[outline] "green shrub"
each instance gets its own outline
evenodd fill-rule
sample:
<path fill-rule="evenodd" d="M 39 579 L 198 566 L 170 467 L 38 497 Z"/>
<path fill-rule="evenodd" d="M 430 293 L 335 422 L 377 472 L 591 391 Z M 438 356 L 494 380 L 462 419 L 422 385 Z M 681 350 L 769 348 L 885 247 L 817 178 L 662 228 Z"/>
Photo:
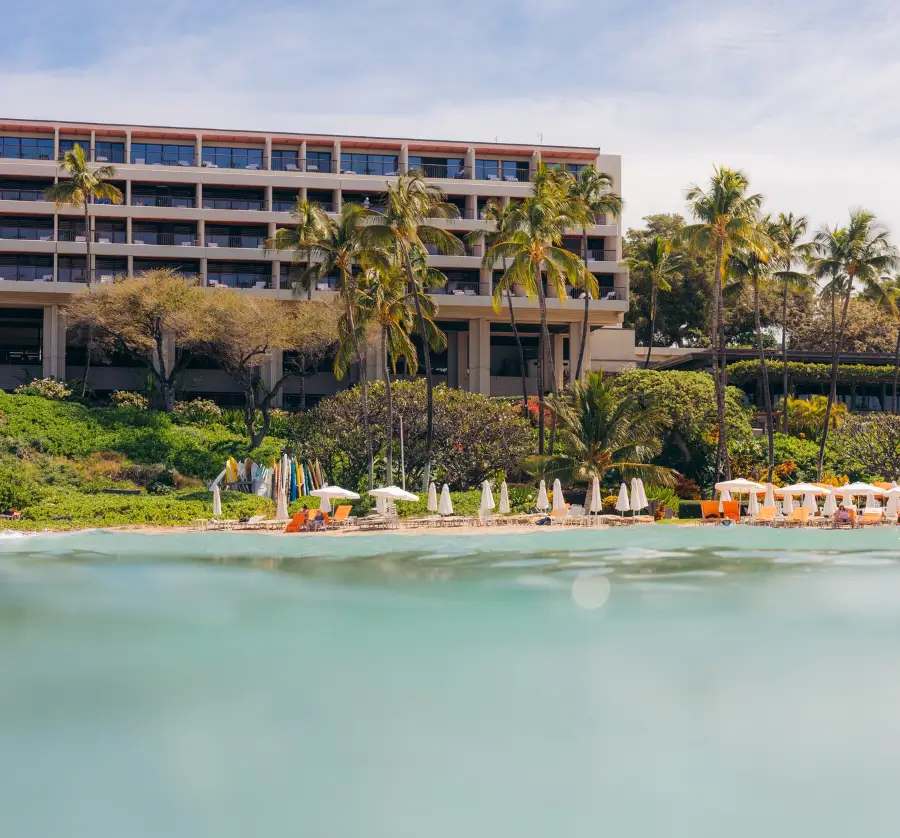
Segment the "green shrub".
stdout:
<path fill-rule="evenodd" d="M 681 519 L 702 519 L 701 501 L 687 500 L 682 499 L 679 504 L 678 517 Z"/>
<path fill-rule="evenodd" d="M 207 425 L 220 423 L 223 416 L 223 410 L 215 402 L 205 399 L 196 399 L 191 401 L 177 402 L 172 415 L 173 421 L 183 424 L 198 424 Z"/>
<path fill-rule="evenodd" d="M 14 390 L 15 395 L 33 396 L 37 396 L 52 400 L 62 400 L 67 398 L 72 395 L 72 392 L 66 384 L 51 378 L 44 378 L 42 379 L 35 379 L 26 384 L 22 384 Z"/>
<path fill-rule="evenodd" d="M 130 391 L 117 391 L 112 394 L 111 399 L 112 404 L 117 407 L 128 407 L 140 410 L 145 410 L 149 409 L 149 399 L 144 395 Z"/>
<path fill-rule="evenodd" d="M 644 487 L 648 500 L 657 500 L 668 509 L 672 510 L 677 517 L 682 502 L 675 489 L 667 487 L 661 487 L 649 485 Z"/>

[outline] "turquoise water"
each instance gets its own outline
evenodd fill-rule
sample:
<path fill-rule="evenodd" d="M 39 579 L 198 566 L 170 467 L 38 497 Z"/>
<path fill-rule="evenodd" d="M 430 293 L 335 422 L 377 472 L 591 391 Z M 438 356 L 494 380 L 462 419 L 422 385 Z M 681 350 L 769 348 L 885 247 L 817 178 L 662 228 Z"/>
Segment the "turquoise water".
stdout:
<path fill-rule="evenodd" d="M 651 527 L 595 531 L 558 531 L 513 536 L 399 535 L 276 538 L 251 534 L 141 535 L 103 533 L 0 539 L 0 837 L 168 838 L 304 835 L 313 838 L 509 836 L 896 836 L 898 829 L 900 770 L 900 531 L 824 531 Z"/>

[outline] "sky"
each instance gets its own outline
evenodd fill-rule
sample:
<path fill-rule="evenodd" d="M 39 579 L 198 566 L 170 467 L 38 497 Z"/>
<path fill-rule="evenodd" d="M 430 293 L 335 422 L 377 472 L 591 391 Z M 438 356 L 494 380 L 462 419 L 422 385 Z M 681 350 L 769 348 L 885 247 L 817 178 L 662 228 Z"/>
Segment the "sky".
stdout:
<path fill-rule="evenodd" d="M 900 233 L 900 7 L 895 0 L 717 0 L 453 0 L 332 0 L 328 3 L 237 0 L 158 0 L 140 4 L 109 0 L 29 3 L 0 0 L 0 116 L 530 143 L 586 145 L 622 155 L 626 226 L 637 226 L 649 212 L 684 212 L 684 188 L 707 180 L 715 164 L 745 169 L 769 212 L 790 211 L 810 216 L 811 228 L 843 222 L 850 208 L 864 206 Z"/>

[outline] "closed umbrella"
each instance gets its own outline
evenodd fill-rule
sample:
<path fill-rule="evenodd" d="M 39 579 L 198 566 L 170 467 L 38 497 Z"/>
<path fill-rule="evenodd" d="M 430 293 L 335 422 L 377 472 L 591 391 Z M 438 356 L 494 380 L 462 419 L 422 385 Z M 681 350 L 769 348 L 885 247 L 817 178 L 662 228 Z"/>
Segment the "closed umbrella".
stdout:
<path fill-rule="evenodd" d="M 751 491 L 749 495 L 747 510 L 748 515 L 754 517 L 758 515 L 760 510 L 758 496 L 757 492 Z"/>
<path fill-rule="evenodd" d="M 875 499 L 874 493 L 868 492 L 866 495 L 866 503 L 865 510 L 880 510 L 880 505 Z"/>
<path fill-rule="evenodd" d="M 776 505 L 776 502 L 774 494 L 774 487 L 772 483 L 767 483 L 765 490 L 765 495 L 763 503 L 764 506 L 773 507 Z"/>
<path fill-rule="evenodd" d="M 539 491 L 536 503 L 536 509 L 542 512 L 546 512 L 549 507 L 549 501 L 545 482 L 542 478 L 539 485 Z"/>
<path fill-rule="evenodd" d="M 482 491 L 479 512 L 481 518 L 489 517 L 495 505 L 489 482 L 485 480 L 482 486 Z"/>
<path fill-rule="evenodd" d="M 592 497 L 589 511 L 596 514 L 602 512 L 602 499 L 598 477 L 594 477 L 592 487 Z"/>
<path fill-rule="evenodd" d="M 823 506 L 823 513 L 828 516 L 832 516 L 837 512 L 838 506 L 836 496 L 836 490 L 831 488 L 826 497 Z"/>
<path fill-rule="evenodd" d="M 222 516 L 221 493 L 218 483 L 213 488 L 213 496 L 212 500 L 213 508 L 213 516 Z"/>
<path fill-rule="evenodd" d="M 287 503 L 287 496 L 286 489 L 281 480 L 279 480 L 277 488 L 276 511 L 276 520 L 284 520 L 289 518 Z"/>
<path fill-rule="evenodd" d="M 792 495 L 788 492 L 783 492 L 782 490 L 781 494 L 783 494 L 782 511 L 783 515 L 789 516 L 792 514 L 793 504 L 793 500 Z"/>
<path fill-rule="evenodd" d="M 803 507 L 813 513 L 817 512 L 818 506 L 815 494 L 811 492 L 804 493 L 802 505 Z"/>
<path fill-rule="evenodd" d="M 453 507 L 448 484 L 444 484 L 441 491 L 438 509 L 440 516 L 446 516 L 453 515 Z"/>
<path fill-rule="evenodd" d="M 506 481 L 504 480 L 501 485 L 500 501 L 499 510 L 500 514 L 506 515 L 510 513 L 511 509 L 509 500 L 508 489 Z"/>
<path fill-rule="evenodd" d="M 895 486 L 886 492 L 885 493 L 887 500 L 885 512 L 887 516 L 896 522 L 899 512 L 900 514 L 900 489 Z"/>
<path fill-rule="evenodd" d="M 641 509 L 649 507 L 649 502 L 646 493 L 643 481 L 642 479 L 638 478 L 638 487 L 642 505 Z"/>
<path fill-rule="evenodd" d="M 630 504 L 628 492 L 626 484 L 622 481 L 620 488 L 615 507 L 615 509 L 621 513 L 623 513 L 630 510 Z"/>
<path fill-rule="evenodd" d="M 565 510 L 565 503 L 560 480 L 556 479 L 553 484 L 553 492 L 552 507 L 553 511 Z"/>
<path fill-rule="evenodd" d="M 438 512 L 438 501 L 437 497 L 436 486 L 434 482 L 431 482 L 429 486 L 427 505 L 427 510 L 433 513 Z"/>
<path fill-rule="evenodd" d="M 642 489 L 640 482 L 637 478 L 632 478 L 631 485 L 631 497 L 630 508 L 633 513 L 636 513 L 646 507 L 646 501 L 642 493 Z"/>

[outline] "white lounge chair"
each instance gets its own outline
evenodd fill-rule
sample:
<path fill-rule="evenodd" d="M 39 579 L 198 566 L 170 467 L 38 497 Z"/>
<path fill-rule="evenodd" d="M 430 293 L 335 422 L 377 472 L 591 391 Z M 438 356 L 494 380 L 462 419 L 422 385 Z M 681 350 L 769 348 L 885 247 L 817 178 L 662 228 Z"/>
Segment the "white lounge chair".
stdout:
<path fill-rule="evenodd" d="M 294 171 L 294 172 L 298 171 L 298 167 L 296 164 L 290 163 L 286 163 L 284 167 L 286 171 Z"/>

